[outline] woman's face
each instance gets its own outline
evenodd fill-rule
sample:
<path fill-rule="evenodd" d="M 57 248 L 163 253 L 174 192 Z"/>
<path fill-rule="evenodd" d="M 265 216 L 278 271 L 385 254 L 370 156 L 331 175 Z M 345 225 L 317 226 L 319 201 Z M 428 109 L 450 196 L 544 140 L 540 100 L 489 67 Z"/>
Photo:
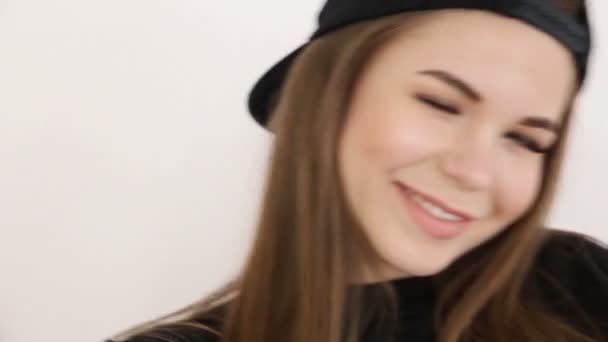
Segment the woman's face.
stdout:
<path fill-rule="evenodd" d="M 379 272 L 383 279 L 434 274 L 445 268 L 458 257 L 497 234 L 523 215 L 533 204 L 540 189 L 546 152 L 557 140 L 562 117 L 575 85 L 575 66 L 569 52 L 550 36 L 522 22 L 488 12 L 467 10 L 445 10 L 430 14 L 424 21 L 378 52 L 364 71 L 354 90 L 339 150 L 341 174 L 349 202 L 372 245 L 381 255 L 384 266 Z"/>

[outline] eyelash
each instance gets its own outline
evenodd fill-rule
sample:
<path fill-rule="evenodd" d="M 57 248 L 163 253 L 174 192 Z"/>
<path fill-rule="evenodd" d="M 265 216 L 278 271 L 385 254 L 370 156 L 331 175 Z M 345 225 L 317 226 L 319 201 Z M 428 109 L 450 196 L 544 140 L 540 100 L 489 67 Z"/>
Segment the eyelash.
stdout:
<path fill-rule="evenodd" d="M 416 95 L 416 98 L 422 102 L 434 108 L 453 115 L 457 115 L 460 114 L 460 110 L 457 108 L 451 105 L 446 103 L 424 95 Z"/>
<path fill-rule="evenodd" d="M 516 132 L 510 132 L 506 134 L 507 137 L 512 138 L 519 141 L 518 143 L 531 151 L 535 153 L 541 154 L 545 154 L 549 152 L 551 148 L 542 148 L 535 140 L 524 135 L 520 134 Z"/>
<path fill-rule="evenodd" d="M 534 153 L 545 154 L 549 152 L 551 148 L 542 148 L 536 140 L 532 138 L 516 132 L 510 132 L 506 134 L 506 138 L 510 138 L 523 147 Z M 456 107 L 439 100 L 437 100 L 431 97 L 423 95 L 416 95 L 417 99 L 427 105 L 433 108 L 452 115 L 457 115 L 461 114 L 460 110 Z"/>

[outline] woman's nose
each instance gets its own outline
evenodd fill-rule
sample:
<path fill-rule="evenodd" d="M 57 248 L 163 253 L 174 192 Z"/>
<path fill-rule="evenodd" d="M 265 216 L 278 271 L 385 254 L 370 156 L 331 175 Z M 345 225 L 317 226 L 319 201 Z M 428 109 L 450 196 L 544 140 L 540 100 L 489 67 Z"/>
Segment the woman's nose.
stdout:
<path fill-rule="evenodd" d="M 493 146 L 491 139 L 480 134 L 469 134 L 465 137 L 461 137 L 458 142 L 449 147 L 443 155 L 440 161 L 440 167 L 446 176 L 452 179 L 460 186 L 468 190 L 478 191 L 487 189 L 492 186 L 496 167 L 496 151 Z"/>

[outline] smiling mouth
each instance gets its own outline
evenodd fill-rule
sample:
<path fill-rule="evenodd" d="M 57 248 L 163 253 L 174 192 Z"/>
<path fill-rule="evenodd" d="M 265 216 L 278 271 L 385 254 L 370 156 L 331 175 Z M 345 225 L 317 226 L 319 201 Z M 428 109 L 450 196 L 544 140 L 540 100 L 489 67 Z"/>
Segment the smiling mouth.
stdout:
<path fill-rule="evenodd" d="M 407 210 L 413 223 L 419 228 L 434 238 L 440 240 L 453 239 L 464 233 L 471 224 L 473 220 L 472 216 L 449 207 L 441 202 L 424 194 L 414 190 L 400 183 L 395 183 L 399 195 L 404 206 Z"/>
<path fill-rule="evenodd" d="M 405 194 L 411 198 L 415 203 L 434 217 L 448 221 L 469 221 L 473 219 L 473 216 L 462 211 L 453 208 L 441 201 L 429 195 L 413 189 L 411 187 L 399 182 L 395 182 L 397 186 L 401 188 Z"/>

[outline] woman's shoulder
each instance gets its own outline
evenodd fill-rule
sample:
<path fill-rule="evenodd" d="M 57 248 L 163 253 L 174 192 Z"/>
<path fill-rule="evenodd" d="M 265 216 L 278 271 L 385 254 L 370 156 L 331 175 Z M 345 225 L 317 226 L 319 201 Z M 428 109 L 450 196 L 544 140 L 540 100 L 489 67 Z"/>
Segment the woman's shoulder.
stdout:
<path fill-rule="evenodd" d="M 532 295 L 537 298 L 542 306 L 556 313 L 566 320 L 586 330 L 590 325 L 600 329 L 601 334 L 608 338 L 608 248 L 605 243 L 584 234 L 559 230 L 551 230 L 547 239 L 541 248 L 533 266 L 528 289 L 533 291 Z"/>
<path fill-rule="evenodd" d="M 126 342 L 220 342 L 220 336 L 203 328 L 190 325 L 180 324 L 175 323 L 175 324 L 168 325 L 140 333 L 125 340 L 122 341 Z"/>
<path fill-rule="evenodd" d="M 225 312 L 225 305 L 221 305 L 205 312 L 194 315 L 189 319 L 171 323 L 159 325 L 141 332 L 137 333 L 125 340 L 117 341 L 106 341 L 109 342 L 219 342 L 221 339 L 221 333 Z"/>
<path fill-rule="evenodd" d="M 559 230 L 550 230 L 547 238 L 540 250 L 535 263 L 535 267 L 541 271 L 545 271 L 555 277 L 559 277 L 562 283 L 572 283 L 569 285 L 586 285 L 585 288 L 592 284 L 605 285 L 608 280 L 608 246 L 603 242 L 595 238 L 581 233 Z M 597 290 L 608 291 L 608 287 L 602 287 Z"/>
<path fill-rule="evenodd" d="M 126 342 L 220 342 L 220 335 L 208 329 L 206 325 L 199 324 L 195 322 L 182 322 L 180 323 L 175 323 L 155 328 L 145 332 L 140 333 L 125 340 L 122 341 Z"/>

